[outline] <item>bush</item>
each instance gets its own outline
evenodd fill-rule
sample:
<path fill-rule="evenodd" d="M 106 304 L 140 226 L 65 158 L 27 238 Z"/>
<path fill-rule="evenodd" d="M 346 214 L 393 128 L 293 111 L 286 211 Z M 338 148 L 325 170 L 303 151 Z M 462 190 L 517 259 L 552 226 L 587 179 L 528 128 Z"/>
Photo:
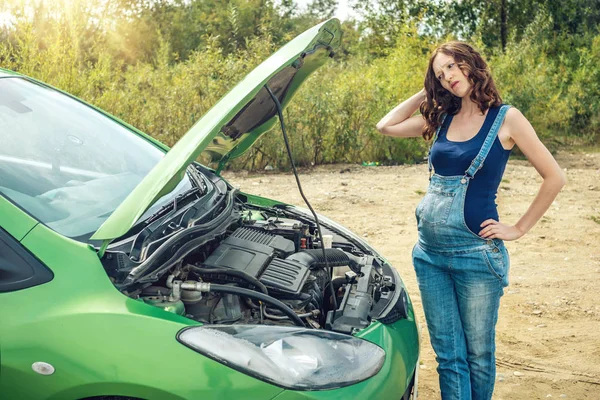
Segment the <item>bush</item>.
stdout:
<path fill-rule="evenodd" d="M 518 42 L 510 43 L 505 52 L 491 57 L 494 75 L 505 102 L 518 108 L 531 122 L 538 134 L 551 149 L 555 149 L 564 144 L 590 144 L 597 143 L 599 137 L 600 73 L 597 63 L 600 52 L 600 35 L 589 35 L 581 37 L 560 37 L 552 41 L 548 40 L 549 35 L 550 21 L 539 17 L 529 26 L 524 39 Z"/>
<path fill-rule="evenodd" d="M 202 47 L 188 54 L 183 61 L 174 56 L 169 40 L 156 31 L 151 57 L 132 61 L 121 56 L 101 31 L 92 32 L 75 17 L 41 30 L 30 23 L 21 21 L 3 35 L 6 40 L 0 41 L 0 65 L 54 85 L 108 111 L 169 145 L 173 145 L 206 111 L 238 81 L 277 48 L 266 28 L 234 52 L 225 51 L 216 38 L 204 37 Z M 419 139 L 394 139 L 382 136 L 375 129 L 376 122 L 398 103 L 422 88 L 428 56 L 440 40 L 418 35 L 417 27 L 407 26 L 399 32 L 393 46 L 369 53 L 358 43 L 348 47 L 351 52 L 325 66 L 309 78 L 285 112 L 286 124 L 296 162 L 301 167 L 325 163 L 375 161 L 390 164 L 420 162 L 426 156 L 427 144 Z M 527 117 L 550 148 L 573 143 L 593 144 L 599 142 L 600 74 L 597 62 L 600 57 L 600 35 L 589 33 L 583 36 L 550 38 L 549 21 L 541 16 L 529 27 L 522 40 L 510 42 L 503 54 L 487 49 L 495 78 L 506 102 L 519 108 Z M 275 126 L 273 131 L 264 135 L 250 151 L 232 163 L 231 168 L 261 169 L 268 165 L 284 169 L 289 166 L 279 128 Z"/>

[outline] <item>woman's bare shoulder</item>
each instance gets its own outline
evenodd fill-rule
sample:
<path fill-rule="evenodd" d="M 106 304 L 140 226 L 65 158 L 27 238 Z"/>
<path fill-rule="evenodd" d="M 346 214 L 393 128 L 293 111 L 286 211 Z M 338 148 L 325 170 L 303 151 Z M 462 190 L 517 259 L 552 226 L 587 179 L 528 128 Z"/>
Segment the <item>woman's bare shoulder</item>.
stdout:
<path fill-rule="evenodd" d="M 520 110 L 515 107 L 511 106 L 508 110 L 505 117 L 505 124 L 509 131 L 512 138 L 515 134 L 518 135 L 527 132 L 531 134 L 533 129 L 530 123 Z"/>
<path fill-rule="evenodd" d="M 510 121 L 515 122 L 521 118 L 525 118 L 521 111 L 517 108 L 511 105 L 507 111 L 505 119 L 510 122 Z"/>

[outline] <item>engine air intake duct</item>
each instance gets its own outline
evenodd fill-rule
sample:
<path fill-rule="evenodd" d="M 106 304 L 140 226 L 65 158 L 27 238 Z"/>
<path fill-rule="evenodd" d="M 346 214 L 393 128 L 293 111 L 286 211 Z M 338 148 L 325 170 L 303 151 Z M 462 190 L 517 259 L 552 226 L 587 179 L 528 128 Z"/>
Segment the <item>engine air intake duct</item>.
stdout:
<path fill-rule="evenodd" d="M 361 259 L 336 248 L 325 249 L 325 257 L 323 257 L 323 249 L 314 249 L 306 250 L 293 254 L 285 259 L 299 262 L 309 267 L 309 269 L 322 268 L 326 266 L 325 258 L 326 257 L 327 262 L 330 267 L 348 266 L 354 271 L 358 271 L 362 266 Z"/>

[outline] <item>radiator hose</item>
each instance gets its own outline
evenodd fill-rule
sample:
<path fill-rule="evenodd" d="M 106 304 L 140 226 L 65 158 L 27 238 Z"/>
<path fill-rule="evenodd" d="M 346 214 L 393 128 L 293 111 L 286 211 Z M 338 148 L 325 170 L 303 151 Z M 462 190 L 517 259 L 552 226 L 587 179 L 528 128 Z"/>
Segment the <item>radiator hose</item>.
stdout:
<path fill-rule="evenodd" d="M 322 268 L 327 266 L 332 267 L 347 266 L 354 272 L 359 273 L 363 264 L 360 261 L 360 257 L 354 256 L 336 248 L 330 248 L 326 249 L 312 249 L 306 250 L 293 254 L 285 259 L 299 262 L 309 267 L 309 269 Z"/>

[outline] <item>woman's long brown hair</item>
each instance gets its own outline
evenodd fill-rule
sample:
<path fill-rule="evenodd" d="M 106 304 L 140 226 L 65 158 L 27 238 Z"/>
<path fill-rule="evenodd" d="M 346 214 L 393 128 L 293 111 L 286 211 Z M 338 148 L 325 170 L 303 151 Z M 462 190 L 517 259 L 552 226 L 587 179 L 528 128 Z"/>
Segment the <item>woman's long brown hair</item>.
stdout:
<path fill-rule="evenodd" d="M 433 68 L 433 62 L 438 53 L 442 53 L 453 58 L 457 65 L 465 75 L 472 86 L 470 99 L 477 104 L 483 114 L 492 106 L 498 106 L 502 104 L 502 100 L 486 63 L 480 54 L 471 46 L 462 42 L 453 41 L 443 44 L 436 49 L 431 56 L 426 74 L 424 85 L 426 92 L 426 99 L 420 106 L 420 111 L 425 120 L 425 126 L 423 132 L 424 139 L 429 140 L 433 137 L 437 128 L 441 125 L 444 114 L 456 114 L 461 108 L 461 98 L 455 96 L 443 87 L 441 83 L 437 78 Z"/>

